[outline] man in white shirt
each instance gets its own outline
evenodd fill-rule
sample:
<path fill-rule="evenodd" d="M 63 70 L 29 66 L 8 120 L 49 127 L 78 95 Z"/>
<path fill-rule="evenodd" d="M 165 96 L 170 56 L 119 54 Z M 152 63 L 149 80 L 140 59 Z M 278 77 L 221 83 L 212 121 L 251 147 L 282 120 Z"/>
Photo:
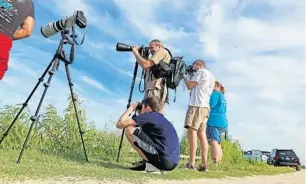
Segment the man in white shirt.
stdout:
<path fill-rule="evenodd" d="M 191 89 L 190 99 L 188 109 L 186 115 L 184 128 L 188 129 L 189 158 L 189 162 L 186 165 L 188 169 L 196 169 L 195 163 L 195 159 L 197 147 L 197 136 L 200 140 L 201 154 L 202 160 L 198 170 L 206 172 L 208 171 L 207 165 L 208 147 L 208 143 L 206 135 L 206 125 L 208 118 L 210 109 L 209 105 L 210 97 L 213 91 L 215 84 L 215 79 L 211 72 L 206 69 L 205 61 L 201 60 L 196 60 L 193 64 L 193 68 L 196 72 L 194 74 L 190 74 L 192 80 L 188 80 L 186 76 L 184 76 L 184 80 L 185 84 L 190 91 Z"/>

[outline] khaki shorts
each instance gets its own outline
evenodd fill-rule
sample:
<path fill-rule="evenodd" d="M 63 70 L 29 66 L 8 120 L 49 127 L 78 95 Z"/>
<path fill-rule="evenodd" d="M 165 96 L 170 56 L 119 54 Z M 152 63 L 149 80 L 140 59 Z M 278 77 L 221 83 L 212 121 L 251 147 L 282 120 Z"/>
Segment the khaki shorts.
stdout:
<path fill-rule="evenodd" d="M 208 121 L 209 113 L 209 109 L 205 107 L 199 107 L 189 106 L 186 115 L 184 128 L 189 129 L 187 128 L 191 128 L 197 131 L 200 129 L 202 129 L 205 131 L 206 131 L 207 119 Z"/>

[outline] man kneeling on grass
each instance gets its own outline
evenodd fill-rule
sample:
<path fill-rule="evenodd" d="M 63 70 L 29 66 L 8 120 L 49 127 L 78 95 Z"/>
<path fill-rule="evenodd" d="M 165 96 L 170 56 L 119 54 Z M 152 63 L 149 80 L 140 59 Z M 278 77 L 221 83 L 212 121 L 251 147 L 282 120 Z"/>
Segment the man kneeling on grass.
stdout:
<path fill-rule="evenodd" d="M 125 134 L 128 140 L 133 147 L 138 153 L 143 160 L 143 161 L 134 167 L 131 168 L 132 170 L 141 171 L 153 172 L 158 171 L 162 172 L 165 171 L 170 171 L 174 169 L 178 164 L 180 155 L 180 150 L 179 141 L 176 130 L 170 122 L 165 118 L 163 114 L 159 113 L 161 107 L 158 97 L 148 97 L 141 102 L 141 111 L 137 103 L 129 105 L 131 106 L 123 113 L 117 124 L 117 128 L 125 128 Z M 138 110 L 138 116 L 133 116 L 132 119 L 128 119 L 128 117 L 132 112 Z"/>

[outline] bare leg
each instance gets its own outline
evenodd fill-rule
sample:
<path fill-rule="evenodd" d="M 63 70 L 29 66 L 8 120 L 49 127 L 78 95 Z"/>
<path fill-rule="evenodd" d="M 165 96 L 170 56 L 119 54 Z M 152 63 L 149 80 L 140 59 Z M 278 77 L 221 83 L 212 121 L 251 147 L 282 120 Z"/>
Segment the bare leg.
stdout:
<path fill-rule="evenodd" d="M 134 145 L 133 136 L 133 134 L 136 128 L 134 126 L 130 126 L 125 129 L 125 134 L 128 140 L 134 149 L 136 150 L 140 157 L 147 161 L 148 161 L 147 157 L 144 154 L 139 148 Z"/>
<path fill-rule="evenodd" d="M 213 161 L 217 161 L 218 157 L 218 151 L 217 142 L 213 140 L 209 142 L 211 147 L 211 158 Z"/>
<path fill-rule="evenodd" d="M 195 130 L 191 128 L 189 128 L 188 131 L 188 136 L 189 152 L 189 164 L 190 162 L 191 166 L 195 166 L 195 159 L 197 147 L 197 139 L 196 130 Z"/>
<path fill-rule="evenodd" d="M 206 135 L 206 126 L 205 128 L 201 127 L 200 128 L 197 133 L 198 136 L 200 140 L 201 150 L 201 156 L 202 160 L 201 162 L 201 166 L 207 166 L 208 162 L 207 160 L 208 156 L 208 143 Z"/>
<path fill-rule="evenodd" d="M 210 142 L 212 154 L 212 159 L 216 161 L 216 163 L 219 163 L 222 152 L 222 151 L 220 143 L 219 145 L 217 141 L 214 140 L 210 141 Z"/>
<path fill-rule="evenodd" d="M 221 163 L 222 159 L 223 153 L 221 145 L 220 146 L 220 153 L 218 163 Z"/>

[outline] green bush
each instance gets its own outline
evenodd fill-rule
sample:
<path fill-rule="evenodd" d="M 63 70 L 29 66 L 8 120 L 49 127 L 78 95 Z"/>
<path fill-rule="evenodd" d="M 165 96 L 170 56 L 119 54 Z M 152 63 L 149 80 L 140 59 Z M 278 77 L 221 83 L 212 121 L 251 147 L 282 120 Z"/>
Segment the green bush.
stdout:
<path fill-rule="evenodd" d="M 28 149 L 33 149 L 42 151 L 44 153 L 68 157 L 76 159 L 80 157 L 84 160 L 84 154 L 76 116 L 71 97 L 68 97 L 69 103 L 67 108 L 65 109 L 63 117 L 60 116 L 54 106 L 50 105 L 45 109 L 45 112 L 40 115 L 39 120 L 34 127 L 31 134 L 31 138 L 28 143 Z M 120 141 L 120 137 L 118 133 L 105 130 L 100 130 L 95 127 L 93 122 L 87 122 L 85 110 L 80 107 L 81 103 L 76 95 L 76 104 L 78 111 L 81 129 L 84 133 L 83 135 L 88 157 L 106 160 L 114 160 L 116 157 Z M 26 137 L 31 123 L 30 116 L 25 109 L 16 122 L 3 142 L 0 146 L 1 149 L 20 149 Z M 20 108 L 12 106 L 5 106 L 0 112 L 0 137 L 5 132 L 18 112 Z M 131 147 L 127 142 L 125 138 L 121 150 L 121 154 L 128 157 L 132 154 L 129 151 Z"/>

